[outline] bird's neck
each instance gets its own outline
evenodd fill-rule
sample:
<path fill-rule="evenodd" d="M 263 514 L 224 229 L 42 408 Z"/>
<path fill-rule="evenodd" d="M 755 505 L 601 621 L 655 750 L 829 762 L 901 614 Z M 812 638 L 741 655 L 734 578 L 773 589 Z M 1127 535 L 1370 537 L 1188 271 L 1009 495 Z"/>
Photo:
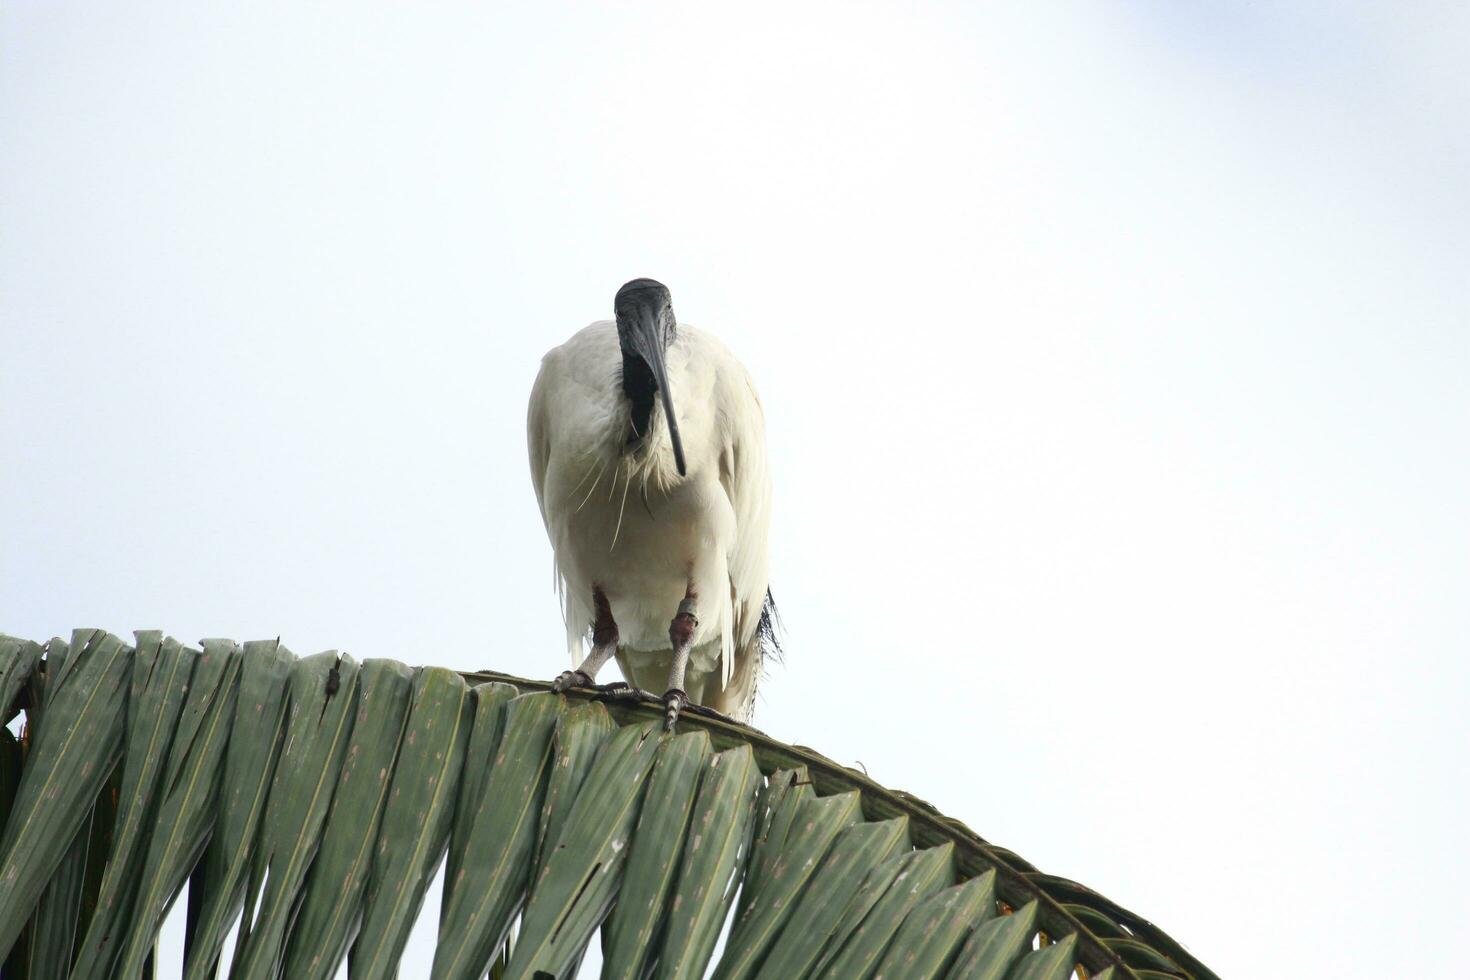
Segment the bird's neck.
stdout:
<path fill-rule="evenodd" d="M 632 429 L 627 439 L 628 445 L 640 442 L 648 433 L 657 392 L 654 376 L 645 362 L 640 358 L 625 352 L 623 356 L 622 385 L 624 393 L 629 402 Z"/>

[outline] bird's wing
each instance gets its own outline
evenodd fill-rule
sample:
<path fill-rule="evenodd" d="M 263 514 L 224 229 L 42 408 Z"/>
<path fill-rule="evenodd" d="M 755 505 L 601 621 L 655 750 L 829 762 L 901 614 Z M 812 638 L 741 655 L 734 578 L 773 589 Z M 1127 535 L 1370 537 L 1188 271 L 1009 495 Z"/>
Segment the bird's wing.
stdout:
<path fill-rule="evenodd" d="M 528 407 L 527 428 L 528 453 L 532 480 L 539 510 L 553 544 L 553 572 L 554 584 L 566 627 L 568 654 L 573 666 L 580 662 L 583 651 L 583 638 L 586 618 L 568 592 L 565 574 L 557 559 L 555 537 L 547 507 L 546 488 L 552 453 L 552 437 L 550 413 L 554 396 L 555 372 L 553 351 L 543 361 L 532 389 Z"/>
<path fill-rule="evenodd" d="M 768 544 L 772 494 L 762 405 L 749 375 L 733 356 L 728 357 L 728 368 L 720 373 L 721 392 L 717 402 L 722 408 L 723 446 L 720 461 L 720 480 L 736 517 L 736 537 L 727 554 L 733 616 L 731 643 L 733 650 L 722 662 L 723 710 L 737 717 L 747 716 L 761 668 L 761 637 L 758 629 L 767 595 L 769 576 Z"/>
<path fill-rule="evenodd" d="M 544 496 L 546 477 L 550 459 L 550 439 L 546 417 L 547 397 L 546 369 L 544 362 L 533 385 L 528 407 L 527 424 L 527 439 L 531 476 L 539 509 L 545 525 L 547 518 Z"/>

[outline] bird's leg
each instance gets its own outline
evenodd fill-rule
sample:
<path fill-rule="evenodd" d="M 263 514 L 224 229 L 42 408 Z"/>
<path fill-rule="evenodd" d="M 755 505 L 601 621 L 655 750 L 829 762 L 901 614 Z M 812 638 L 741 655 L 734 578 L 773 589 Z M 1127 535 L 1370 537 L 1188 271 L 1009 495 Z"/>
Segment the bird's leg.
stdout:
<path fill-rule="evenodd" d="M 668 688 L 663 698 L 666 709 L 666 730 L 672 730 L 680 712 L 690 702 L 684 690 L 686 668 L 693 639 L 698 623 L 696 612 L 696 597 L 690 588 L 680 604 L 677 612 L 670 625 L 669 632 L 673 655 Z"/>
<path fill-rule="evenodd" d="M 552 683 L 552 692 L 560 693 L 572 687 L 592 687 L 599 670 L 616 651 L 619 637 L 617 626 L 612 617 L 608 601 L 600 589 L 594 589 L 596 616 L 593 627 L 592 648 L 588 655 L 576 669 L 563 672 Z M 609 688 L 620 686 L 627 685 L 609 685 Z"/>

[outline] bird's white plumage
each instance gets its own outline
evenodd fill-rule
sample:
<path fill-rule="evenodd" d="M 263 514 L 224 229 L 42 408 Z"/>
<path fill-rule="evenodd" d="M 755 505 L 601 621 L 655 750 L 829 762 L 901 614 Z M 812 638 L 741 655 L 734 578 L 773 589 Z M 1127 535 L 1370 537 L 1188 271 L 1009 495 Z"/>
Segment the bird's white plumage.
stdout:
<path fill-rule="evenodd" d="M 671 619 L 690 586 L 698 597 L 698 622 L 685 685 L 692 698 L 739 718 L 747 719 L 760 669 L 759 624 L 768 586 L 768 538 L 771 498 L 762 406 L 747 371 L 716 338 L 682 323 L 666 353 L 668 380 L 687 462 L 685 477 L 678 476 L 663 407 L 656 405 L 648 433 L 630 448 L 630 409 L 621 387 L 621 356 L 616 323 L 600 320 L 546 354 L 532 392 L 528 416 L 528 442 L 534 488 L 552 545 L 573 665 L 579 661 L 595 616 L 594 589 L 604 592 L 619 633 L 618 660 L 631 683 L 653 688 L 656 670 L 666 670 L 672 654 L 668 632 Z"/>

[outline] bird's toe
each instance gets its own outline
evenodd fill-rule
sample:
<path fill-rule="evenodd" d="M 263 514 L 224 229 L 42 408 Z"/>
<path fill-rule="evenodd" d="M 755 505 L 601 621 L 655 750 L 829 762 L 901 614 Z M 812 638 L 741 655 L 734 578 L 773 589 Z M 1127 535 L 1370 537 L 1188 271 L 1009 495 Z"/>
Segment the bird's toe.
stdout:
<path fill-rule="evenodd" d="M 721 721 L 726 723 L 738 725 L 742 723 L 735 718 L 729 715 L 707 706 L 692 702 L 686 705 L 685 710 L 692 714 Z"/>
<path fill-rule="evenodd" d="M 689 698 L 683 690 L 674 688 L 665 692 L 662 699 L 665 706 L 665 730 L 672 731 L 682 710 L 689 704 Z"/>
<path fill-rule="evenodd" d="M 563 671 L 552 683 L 551 687 L 552 693 L 562 693 L 574 687 L 592 687 L 592 678 L 580 670 Z"/>

